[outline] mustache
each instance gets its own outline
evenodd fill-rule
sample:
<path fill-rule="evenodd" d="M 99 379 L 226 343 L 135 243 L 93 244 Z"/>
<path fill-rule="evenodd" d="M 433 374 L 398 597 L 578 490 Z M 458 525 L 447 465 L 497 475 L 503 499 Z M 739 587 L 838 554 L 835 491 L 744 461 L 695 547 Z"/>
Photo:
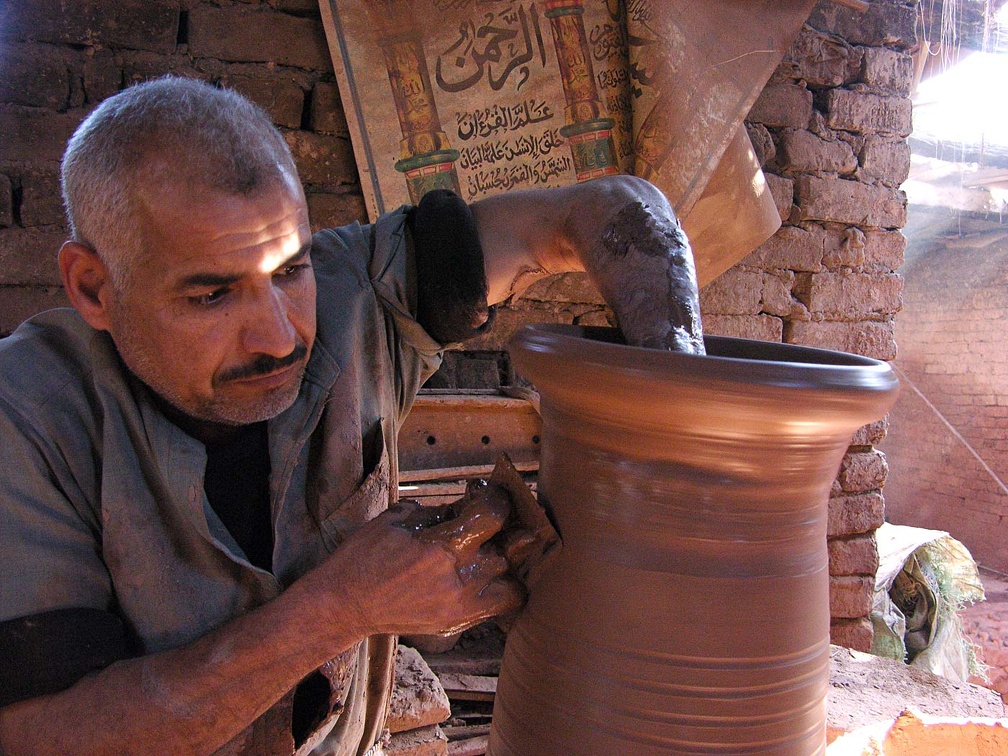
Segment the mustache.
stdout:
<path fill-rule="evenodd" d="M 306 357 L 308 350 L 306 345 L 302 342 L 298 342 L 290 354 L 279 358 L 263 354 L 248 364 L 231 368 L 220 374 L 218 381 L 224 382 L 249 378 L 271 374 L 301 362 Z"/>

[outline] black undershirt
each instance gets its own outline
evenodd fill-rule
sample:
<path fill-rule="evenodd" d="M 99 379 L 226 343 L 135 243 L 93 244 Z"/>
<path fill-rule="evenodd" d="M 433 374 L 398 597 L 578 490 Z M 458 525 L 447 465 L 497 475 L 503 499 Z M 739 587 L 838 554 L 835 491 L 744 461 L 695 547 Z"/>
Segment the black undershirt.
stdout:
<path fill-rule="evenodd" d="M 270 465 L 267 428 L 267 423 L 263 421 L 240 428 L 225 441 L 207 445 L 207 463 L 204 481 L 204 487 L 210 505 L 244 553 L 250 563 L 267 571 L 272 569 L 273 535 L 269 490 Z"/>

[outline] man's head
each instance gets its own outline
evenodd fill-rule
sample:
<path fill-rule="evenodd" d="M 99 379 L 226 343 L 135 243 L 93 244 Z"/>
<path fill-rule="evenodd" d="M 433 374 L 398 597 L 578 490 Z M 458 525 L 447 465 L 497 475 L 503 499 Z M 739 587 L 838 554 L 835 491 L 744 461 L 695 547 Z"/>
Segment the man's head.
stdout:
<path fill-rule="evenodd" d="M 314 337 L 315 285 L 308 254 L 310 238 L 306 206 L 290 151 L 264 112 L 239 95 L 189 79 L 166 78 L 133 87 L 103 102 L 73 135 L 63 160 L 63 188 L 72 237 L 60 252 L 60 266 L 70 300 L 92 326 L 110 333 L 126 365 L 167 402 L 194 419 L 240 425 L 274 416 L 293 403 Z"/>

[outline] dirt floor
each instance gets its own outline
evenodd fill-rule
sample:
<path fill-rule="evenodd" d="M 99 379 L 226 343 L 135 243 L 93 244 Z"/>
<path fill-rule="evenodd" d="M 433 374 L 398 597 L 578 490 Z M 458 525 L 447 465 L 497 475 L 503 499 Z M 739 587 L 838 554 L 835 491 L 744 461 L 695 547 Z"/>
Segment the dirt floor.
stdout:
<path fill-rule="evenodd" d="M 987 599 L 963 610 L 961 614 L 965 633 L 977 647 L 977 654 L 981 661 L 988 666 L 988 682 L 976 678 L 970 681 L 997 690 L 1008 705 L 1008 576 L 980 568 L 980 574 Z"/>

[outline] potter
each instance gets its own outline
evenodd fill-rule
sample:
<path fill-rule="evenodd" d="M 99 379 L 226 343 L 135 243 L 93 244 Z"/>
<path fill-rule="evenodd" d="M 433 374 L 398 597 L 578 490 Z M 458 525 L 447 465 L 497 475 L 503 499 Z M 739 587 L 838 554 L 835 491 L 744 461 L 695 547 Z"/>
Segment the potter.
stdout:
<path fill-rule="evenodd" d="M 0 475 L 0 649 L 0 751 L 7 753 L 367 753 L 382 736 L 397 635 L 449 633 L 522 607 L 526 581 L 549 569 L 535 521 L 499 536 L 520 501 L 473 500 L 431 523 L 409 502 L 387 511 L 397 492 L 397 433 L 418 389 L 441 362 L 444 348 L 490 328 L 494 305 L 554 271 L 588 270 L 634 341 L 697 351 L 700 338 L 693 267 L 668 203 L 651 184 L 631 177 L 612 177 L 561 189 L 519 192 L 467 204 L 451 193 L 433 192 L 370 223 L 312 232 L 305 195 L 288 144 L 263 111 L 233 91 L 170 76 L 121 91 L 95 108 L 71 138 L 62 166 L 62 186 L 71 232 L 57 259 L 70 305 L 33 317 L 0 343 L 0 440 L 6 456 Z"/>

